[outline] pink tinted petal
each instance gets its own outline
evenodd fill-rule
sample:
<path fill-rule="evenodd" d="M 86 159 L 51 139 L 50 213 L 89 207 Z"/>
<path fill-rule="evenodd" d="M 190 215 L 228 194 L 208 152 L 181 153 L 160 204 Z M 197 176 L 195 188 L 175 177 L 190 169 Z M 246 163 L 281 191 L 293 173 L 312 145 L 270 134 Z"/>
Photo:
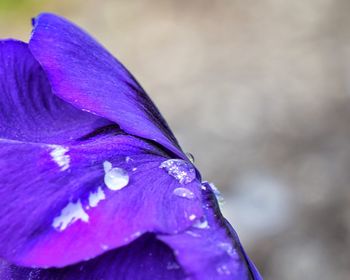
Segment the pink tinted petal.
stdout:
<path fill-rule="evenodd" d="M 193 176 L 190 182 L 182 183 L 160 166 L 163 161 L 168 160 L 167 155 L 160 149 L 151 144 L 132 136 L 122 135 L 113 136 L 108 134 L 77 141 L 69 145 L 50 145 L 4 140 L 0 141 L 0 223 L 0 256 L 19 265 L 47 267 L 52 266 L 60 267 L 94 257 L 108 250 L 127 244 L 145 232 L 174 233 L 181 231 L 190 226 L 196 218 L 203 214 L 201 203 L 200 183 Z M 180 187 L 185 188 L 194 195 L 190 198 L 175 195 L 174 190 Z M 115 168 L 111 174 L 118 177 L 121 181 L 109 176 L 111 168 Z M 120 174 L 129 176 L 127 185 Z"/>

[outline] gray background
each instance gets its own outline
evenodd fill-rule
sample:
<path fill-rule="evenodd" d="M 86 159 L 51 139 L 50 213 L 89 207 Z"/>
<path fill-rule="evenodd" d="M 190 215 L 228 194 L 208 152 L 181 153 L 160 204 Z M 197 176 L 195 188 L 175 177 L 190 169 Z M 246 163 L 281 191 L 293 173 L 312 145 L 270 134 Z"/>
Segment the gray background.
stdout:
<path fill-rule="evenodd" d="M 292 279 L 317 280 L 321 279 L 350 280 L 350 191 L 349 187 L 350 171 L 350 31 L 350 0 L 318 0 L 300 1 L 266 0 L 176 1 L 110 1 L 86 0 L 70 1 L 0 0 L 0 37 L 13 37 L 27 40 L 30 32 L 30 18 L 41 11 L 54 11 L 71 19 L 89 31 L 126 65 L 150 94 L 171 126 L 185 150 L 193 153 L 204 178 L 215 183 L 225 196 L 223 211 L 237 230 L 245 247 L 265 277 L 271 280 Z"/>

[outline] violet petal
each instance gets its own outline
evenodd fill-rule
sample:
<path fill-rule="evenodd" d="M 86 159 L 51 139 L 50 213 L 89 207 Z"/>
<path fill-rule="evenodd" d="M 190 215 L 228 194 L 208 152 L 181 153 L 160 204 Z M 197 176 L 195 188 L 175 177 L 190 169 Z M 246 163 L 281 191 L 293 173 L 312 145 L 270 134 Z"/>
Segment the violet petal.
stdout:
<path fill-rule="evenodd" d="M 183 268 L 189 275 L 191 279 L 213 279 L 222 280 L 226 279 L 245 280 L 263 280 L 253 264 L 246 255 L 241 245 L 237 235 L 229 224 L 223 217 L 221 213 L 214 194 L 208 184 L 204 182 L 203 193 L 203 204 L 205 212 L 205 219 L 199 219 L 195 225 L 191 228 L 182 233 L 175 235 L 159 235 L 158 238 L 170 246 L 174 251 L 178 261 Z"/>
<path fill-rule="evenodd" d="M 200 182 L 196 179 L 184 185 L 160 167 L 162 162 L 168 159 L 163 150 L 141 139 L 128 135 L 116 135 L 112 132 L 73 142 L 69 145 L 50 145 L 9 140 L 0 140 L 0 198 L 0 217 L 9 217 L 0 219 L 0 257 L 20 265 L 45 267 L 50 266 L 64 266 L 102 254 L 106 250 L 111 249 L 127 244 L 145 232 L 152 232 L 172 234 L 185 229 L 193 224 L 193 218 L 203 216 L 201 203 Z M 188 199 L 174 195 L 174 190 L 179 187 L 185 187 L 193 193 L 193 198 Z M 127 181 L 123 175 L 120 170 L 128 176 Z"/>
<path fill-rule="evenodd" d="M 35 57 L 43 67 L 52 85 L 55 94 L 76 107 L 92 112 L 119 124 L 122 129 L 128 133 L 151 140 L 155 141 L 173 152 L 180 157 L 185 158 L 174 136 L 156 107 L 142 88 L 125 67 L 97 42 L 85 32 L 67 20 L 53 14 L 45 13 L 40 15 L 35 19 L 34 28 L 29 44 L 30 49 Z"/>
<path fill-rule="evenodd" d="M 2 40 L 0 43 L 0 87 L 1 91 L 0 100 L 0 138 L 4 138 L 16 140 L 34 142 L 57 143 L 67 142 L 71 139 L 78 138 L 100 127 L 112 123 L 106 120 L 77 109 L 53 95 L 45 74 L 39 64 L 33 57 L 29 50 L 27 44 L 19 41 L 11 40 Z"/>

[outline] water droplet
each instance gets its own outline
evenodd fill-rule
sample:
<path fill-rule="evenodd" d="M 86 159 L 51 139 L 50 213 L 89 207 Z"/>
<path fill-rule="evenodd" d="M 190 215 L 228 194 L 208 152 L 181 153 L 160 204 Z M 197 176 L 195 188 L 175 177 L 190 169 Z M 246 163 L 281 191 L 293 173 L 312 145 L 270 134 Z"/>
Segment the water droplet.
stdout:
<path fill-rule="evenodd" d="M 69 150 L 69 148 L 58 145 L 49 145 L 49 147 L 53 149 L 50 153 L 50 155 L 55 163 L 59 166 L 61 171 L 67 170 L 69 168 L 70 164 L 70 156 L 66 154 Z"/>
<path fill-rule="evenodd" d="M 173 190 L 173 194 L 180 197 L 190 199 L 194 199 L 195 197 L 194 193 L 190 190 L 186 188 L 180 187 L 178 188 L 177 188 Z"/>
<path fill-rule="evenodd" d="M 191 164 L 183 160 L 177 159 L 168 159 L 170 160 L 163 161 L 160 165 L 159 167 L 166 170 L 169 175 L 173 177 L 177 180 L 182 184 L 186 184 L 191 182 L 195 179 L 196 175 L 196 174 L 195 170 Z"/>
<path fill-rule="evenodd" d="M 189 221 L 190 220 L 192 221 L 196 219 L 196 215 L 195 214 L 191 214 L 189 217 Z"/>
<path fill-rule="evenodd" d="M 224 199 L 221 193 L 218 188 L 213 184 L 215 183 L 208 183 L 208 184 L 216 197 L 216 198 L 220 204 L 223 204 L 224 203 Z"/>
<path fill-rule="evenodd" d="M 100 201 L 105 199 L 106 198 L 105 194 L 100 186 L 97 191 L 98 192 L 91 192 L 89 196 L 89 205 L 92 207 L 96 207 Z"/>
<path fill-rule="evenodd" d="M 126 162 L 128 163 L 134 160 L 129 156 L 128 155 L 125 159 Z"/>
<path fill-rule="evenodd" d="M 209 227 L 208 220 L 207 222 L 206 218 L 202 218 L 198 220 L 193 224 L 193 227 L 200 229 L 208 229 Z"/>
<path fill-rule="evenodd" d="M 112 167 L 112 163 L 108 161 L 104 161 L 103 163 L 103 167 L 105 172 L 106 173 L 111 170 L 113 166 Z"/>
<path fill-rule="evenodd" d="M 190 230 L 186 231 L 185 232 L 185 233 L 192 236 L 197 238 L 200 237 L 201 237 L 201 235 L 192 231 L 188 231 Z"/>
<path fill-rule="evenodd" d="M 235 255 L 235 251 L 233 247 L 230 243 L 220 242 L 222 243 L 218 243 L 218 247 L 223 250 L 230 256 L 231 256 L 231 257 Z"/>
<path fill-rule="evenodd" d="M 104 167 L 105 172 L 104 181 L 106 185 L 109 189 L 114 191 L 119 190 L 123 188 L 128 185 L 129 181 L 129 176 L 127 172 L 124 169 L 116 167 L 113 168 L 111 163 L 107 161 L 105 161 L 103 165 Z"/>
<path fill-rule="evenodd" d="M 224 265 L 224 264 L 222 265 L 217 267 L 217 270 L 218 274 L 223 275 L 230 275 L 231 273 L 231 272 L 227 266 L 228 265 Z"/>
<path fill-rule="evenodd" d="M 53 220 L 52 226 L 56 229 L 60 231 L 62 231 L 75 222 L 79 220 L 80 220 L 84 222 L 88 222 L 89 221 L 89 217 L 87 213 L 85 212 L 83 208 L 80 200 L 79 200 L 75 203 L 71 202 L 66 205 L 61 211 L 60 215 Z"/>
<path fill-rule="evenodd" d="M 80 109 L 85 112 L 91 113 L 91 110 L 85 109 Z"/>
<path fill-rule="evenodd" d="M 196 162 L 195 161 L 195 159 L 193 155 L 194 154 L 192 154 L 188 152 L 186 153 L 185 153 L 187 157 L 191 162 L 192 163 Z"/>

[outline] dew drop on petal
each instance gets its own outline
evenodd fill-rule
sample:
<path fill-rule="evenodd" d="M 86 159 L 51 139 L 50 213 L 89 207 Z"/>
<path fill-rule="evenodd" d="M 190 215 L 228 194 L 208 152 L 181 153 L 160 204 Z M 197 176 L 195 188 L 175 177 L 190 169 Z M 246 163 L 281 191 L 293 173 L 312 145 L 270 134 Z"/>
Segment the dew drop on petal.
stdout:
<path fill-rule="evenodd" d="M 108 161 L 104 161 L 103 163 L 103 167 L 105 172 L 106 173 L 112 169 L 112 163 Z"/>
<path fill-rule="evenodd" d="M 192 214 L 189 216 L 189 220 L 193 221 L 194 220 L 196 219 L 196 215 Z"/>
<path fill-rule="evenodd" d="M 191 162 L 192 163 L 196 162 L 195 161 L 195 158 L 194 157 L 191 153 L 187 152 L 185 153 L 187 157 Z"/>
<path fill-rule="evenodd" d="M 104 192 L 100 186 L 97 191 L 98 192 L 91 192 L 89 196 L 89 206 L 92 207 L 96 207 L 100 201 L 105 199 L 106 197 Z"/>
<path fill-rule="evenodd" d="M 186 231 L 185 232 L 185 233 L 193 237 L 197 237 L 195 238 L 201 237 L 201 235 L 192 231 L 188 230 Z"/>
<path fill-rule="evenodd" d="M 224 251 L 230 256 L 233 257 L 235 255 L 235 251 L 233 247 L 230 243 L 220 242 L 219 244 L 218 242 L 218 247 Z"/>
<path fill-rule="evenodd" d="M 104 181 L 107 187 L 111 190 L 116 191 L 121 189 L 128 185 L 129 181 L 129 176 L 127 172 L 124 169 L 116 167 L 113 168 L 111 163 L 107 161 L 105 161 L 103 165 L 104 167 L 105 172 Z"/>
<path fill-rule="evenodd" d="M 173 177 L 177 180 L 182 184 L 186 184 L 191 182 L 195 179 L 196 175 L 195 169 L 193 167 L 190 163 L 183 160 L 177 159 L 171 159 L 164 161 L 160 164 L 159 168 L 165 169 L 169 175 Z"/>
<path fill-rule="evenodd" d="M 200 229 L 208 229 L 209 227 L 208 221 L 204 218 L 202 218 L 198 220 L 193 224 L 193 227 Z"/>
<path fill-rule="evenodd" d="M 219 266 L 218 266 L 216 270 L 217 270 L 218 274 L 223 275 L 230 275 L 231 273 L 231 272 L 227 266 L 228 265 L 221 265 Z"/>
<path fill-rule="evenodd" d="M 134 160 L 129 156 L 126 156 L 125 161 L 128 163 Z"/>
<path fill-rule="evenodd" d="M 223 204 L 224 203 L 224 199 L 221 193 L 218 188 L 213 184 L 215 183 L 208 183 L 211 189 L 216 197 L 216 198 L 220 204 Z"/>
<path fill-rule="evenodd" d="M 84 221 L 82 222 L 87 222 L 89 221 L 89 217 L 87 213 L 83 210 L 82 204 L 80 200 L 79 200 L 75 203 L 71 202 L 66 205 L 61 211 L 60 215 L 53 220 L 52 226 L 56 229 L 60 231 L 62 231 L 75 222 L 79 220 Z"/>
<path fill-rule="evenodd" d="M 173 194 L 180 197 L 190 199 L 194 199 L 195 197 L 194 193 L 190 190 L 186 188 L 180 187 L 178 188 L 177 188 L 173 190 Z"/>

